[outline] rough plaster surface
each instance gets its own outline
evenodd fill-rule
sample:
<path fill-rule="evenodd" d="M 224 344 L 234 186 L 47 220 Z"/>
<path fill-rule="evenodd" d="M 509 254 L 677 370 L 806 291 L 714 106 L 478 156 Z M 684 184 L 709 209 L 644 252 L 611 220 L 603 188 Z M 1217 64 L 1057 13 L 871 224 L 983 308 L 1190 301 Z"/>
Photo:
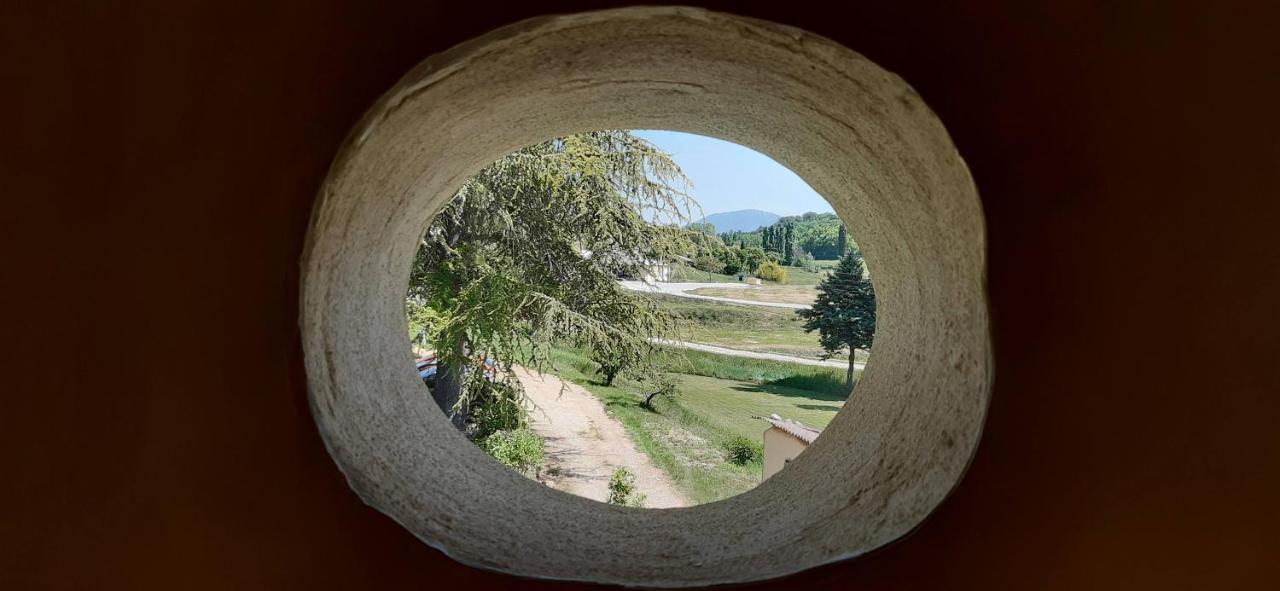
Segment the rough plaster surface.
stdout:
<path fill-rule="evenodd" d="M 984 284 L 984 232 L 981 208 L 971 178 L 941 124 L 908 84 L 844 47 L 800 30 L 693 8 L 635 8 L 526 20 L 431 57 L 412 70 L 364 116 L 335 160 L 315 210 L 303 264 L 302 327 L 313 412 L 324 441 L 356 493 L 427 543 L 468 564 L 529 576 L 651 586 L 682 586 L 759 580 L 862 554 L 901 537 L 919 525 L 959 481 L 978 443 L 993 375 Z M 880 317 L 874 362 L 867 367 L 856 395 L 803 457 L 753 491 L 720 502 L 680 509 L 632 509 L 610 506 L 540 486 L 493 462 L 456 432 L 423 392 L 404 350 L 403 298 L 417 235 L 463 179 L 513 149 L 562 134 L 603 128 L 660 128 L 713 136 L 756 148 L 792 169 L 828 199 L 857 236 L 876 279 Z"/>

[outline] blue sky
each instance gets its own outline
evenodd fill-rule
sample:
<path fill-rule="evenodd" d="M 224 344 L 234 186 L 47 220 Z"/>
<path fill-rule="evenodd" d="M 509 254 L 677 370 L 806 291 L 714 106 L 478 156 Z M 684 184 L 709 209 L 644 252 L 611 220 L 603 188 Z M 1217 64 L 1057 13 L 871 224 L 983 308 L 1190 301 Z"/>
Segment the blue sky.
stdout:
<path fill-rule="evenodd" d="M 672 155 L 675 161 L 692 181 L 692 195 L 699 201 L 706 215 L 744 209 L 758 209 L 785 216 L 809 212 L 832 212 L 831 206 L 794 173 L 765 155 L 734 143 L 698 135 L 669 131 L 642 130 L 634 132 Z"/>

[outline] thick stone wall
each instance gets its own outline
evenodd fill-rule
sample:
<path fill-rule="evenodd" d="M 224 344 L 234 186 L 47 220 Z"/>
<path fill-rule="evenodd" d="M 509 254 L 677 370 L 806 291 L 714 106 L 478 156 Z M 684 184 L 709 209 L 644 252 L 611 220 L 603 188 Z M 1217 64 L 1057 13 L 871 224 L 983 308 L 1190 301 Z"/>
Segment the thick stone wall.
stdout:
<path fill-rule="evenodd" d="M 420 59 L 492 28 L 543 12 L 603 7 L 602 3 L 344 3 L 321 1 L 248 8 L 224 3 L 117 6 L 8 3 L 0 9 L 0 105 L 7 116 L 0 151 L 0 243 L 5 257 L 2 445 L 8 459 L 0 531 L 0 588 L 582 588 L 577 585 L 520 580 L 461 566 L 358 500 L 326 452 L 308 407 L 298 315 L 301 256 L 313 199 L 345 134 L 374 100 Z M 1280 217 L 1275 66 L 1274 7 L 1269 3 L 1171 2 L 1146 10 L 1106 5 L 896 1 L 845 8 L 774 2 L 709 3 L 713 7 L 802 27 L 846 45 L 909 81 L 942 120 L 977 182 L 987 223 L 988 283 L 997 378 L 980 447 L 961 485 L 916 532 L 874 554 L 762 586 L 781 589 L 800 584 L 862 589 L 1261 588 L 1280 577 L 1278 537 L 1280 376 L 1275 369 L 1280 288 L 1274 233 Z"/>

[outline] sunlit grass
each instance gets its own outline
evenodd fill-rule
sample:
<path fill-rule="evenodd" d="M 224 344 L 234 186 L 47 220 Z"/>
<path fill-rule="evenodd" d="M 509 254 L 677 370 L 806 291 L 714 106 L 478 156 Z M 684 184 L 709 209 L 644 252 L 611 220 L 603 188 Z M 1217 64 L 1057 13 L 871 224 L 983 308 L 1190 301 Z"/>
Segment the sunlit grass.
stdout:
<path fill-rule="evenodd" d="M 674 484 L 693 504 L 719 500 L 750 490 L 761 481 L 761 465 L 758 461 L 742 466 L 729 463 L 725 447 L 734 436 L 743 436 L 759 443 L 766 424 L 753 416 L 776 414 L 801 421 L 816 428 L 824 427 L 842 406 L 846 397 L 842 371 L 776 362 L 741 359 L 694 351 L 670 351 L 663 359 L 678 387 L 675 398 L 658 397 L 652 410 L 641 405 L 652 386 L 621 378 L 612 386 L 603 386 L 589 358 L 581 351 L 557 350 L 553 358 L 561 378 L 582 386 L 602 401 L 609 413 L 627 429 L 637 448 L 668 474 Z"/>

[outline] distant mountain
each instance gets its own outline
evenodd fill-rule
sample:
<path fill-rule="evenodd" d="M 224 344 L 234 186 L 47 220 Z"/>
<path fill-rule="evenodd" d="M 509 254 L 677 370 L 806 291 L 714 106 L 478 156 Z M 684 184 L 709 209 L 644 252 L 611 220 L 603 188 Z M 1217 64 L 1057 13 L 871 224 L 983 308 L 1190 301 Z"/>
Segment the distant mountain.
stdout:
<path fill-rule="evenodd" d="M 760 210 L 746 209 L 708 215 L 696 223 L 711 223 L 715 228 L 717 233 L 732 231 L 751 232 L 763 226 L 770 226 L 782 218 L 777 214 Z"/>

